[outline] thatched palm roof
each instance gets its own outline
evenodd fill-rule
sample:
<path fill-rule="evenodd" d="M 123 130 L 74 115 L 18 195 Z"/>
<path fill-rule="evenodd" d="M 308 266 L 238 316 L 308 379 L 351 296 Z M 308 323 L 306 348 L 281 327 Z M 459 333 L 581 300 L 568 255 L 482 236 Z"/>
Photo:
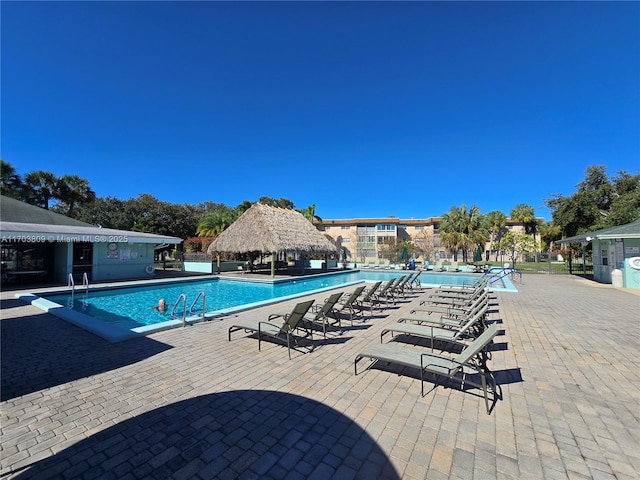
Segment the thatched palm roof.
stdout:
<path fill-rule="evenodd" d="M 296 211 L 288 209 L 278 208 L 256 203 L 247 210 L 212 242 L 208 249 L 208 253 L 226 252 L 243 253 L 259 251 L 264 253 L 285 252 L 312 253 L 336 253 L 336 246 L 311 224 L 303 215 Z"/>

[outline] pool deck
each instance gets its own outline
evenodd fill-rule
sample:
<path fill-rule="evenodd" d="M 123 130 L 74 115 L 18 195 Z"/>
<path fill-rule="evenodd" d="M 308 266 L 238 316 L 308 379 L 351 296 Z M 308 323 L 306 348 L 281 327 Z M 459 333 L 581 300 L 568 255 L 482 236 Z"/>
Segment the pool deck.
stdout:
<path fill-rule="evenodd" d="M 228 327 L 241 318 L 266 318 L 272 311 L 288 311 L 299 299 L 240 313 L 234 316 L 112 344 L 14 298 L 15 291 L 1 292 L 1 478 L 185 478 L 300 479 L 304 478 L 505 479 L 637 479 L 640 468 L 640 294 L 571 276 L 525 275 L 518 293 L 496 292 L 488 318 L 499 323 L 501 332 L 492 348 L 491 365 L 503 392 L 488 416 L 479 390 L 425 384 L 426 395 L 422 397 L 417 372 L 378 364 L 354 375 L 354 357 L 368 345 L 380 342 L 380 331 L 416 304 L 419 293 L 367 320 L 318 342 L 314 351 L 294 350 L 289 361 L 285 345 L 264 341 L 259 352 L 256 337 L 237 331 L 228 342 Z M 318 303 L 329 295 L 314 296 Z"/>

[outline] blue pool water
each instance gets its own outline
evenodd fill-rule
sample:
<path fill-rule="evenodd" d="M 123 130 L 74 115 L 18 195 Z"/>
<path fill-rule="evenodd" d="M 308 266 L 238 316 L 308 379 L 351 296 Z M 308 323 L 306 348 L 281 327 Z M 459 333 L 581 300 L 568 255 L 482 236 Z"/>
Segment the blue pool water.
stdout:
<path fill-rule="evenodd" d="M 315 292 L 319 292 L 364 281 L 387 281 L 395 277 L 399 277 L 408 272 L 398 271 L 361 271 L 344 273 L 319 275 L 289 279 L 285 281 L 250 281 L 220 277 L 204 280 L 194 280 L 144 285 L 122 288 L 91 289 L 87 292 L 42 295 L 46 300 L 91 318 L 108 323 L 110 327 L 141 332 L 176 319 L 182 320 L 183 315 L 190 318 L 202 317 L 203 307 L 201 292 L 206 293 L 206 317 L 213 317 Z M 467 274 L 441 274 L 425 272 L 419 277 L 423 285 L 460 284 L 469 283 L 477 279 L 479 275 Z M 152 309 L 162 297 L 166 300 L 168 308 L 164 313 Z M 186 315 L 183 301 L 178 301 L 182 293 L 186 296 Z"/>

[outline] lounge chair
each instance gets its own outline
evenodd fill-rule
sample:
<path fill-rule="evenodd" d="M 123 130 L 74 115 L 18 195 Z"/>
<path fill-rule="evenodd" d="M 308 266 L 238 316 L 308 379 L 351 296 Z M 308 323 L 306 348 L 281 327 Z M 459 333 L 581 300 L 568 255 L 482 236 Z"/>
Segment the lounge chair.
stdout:
<path fill-rule="evenodd" d="M 392 279 L 382 284 L 381 288 L 376 292 L 376 296 L 380 304 L 384 301 L 386 307 L 388 306 L 390 301 L 394 304 L 396 303 L 394 295 L 392 289 L 396 281 L 396 278 L 392 278 Z"/>
<path fill-rule="evenodd" d="M 396 282 L 392 289 L 393 293 L 396 297 L 402 295 L 403 298 L 406 298 L 406 292 L 405 290 L 406 284 L 408 280 L 408 276 L 406 275 L 402 275 Z"/>
<path fill-rule="evenodd" d="M 443 265 L 443 261 L 441 260 L 437 260 L 435 267 L 432 269 L 436 272 L 441 272 L 445 271 L 445 267 Z"/>
<path fill-rule="evenodd" d="M 301 327 L 303 318 L 307 313 L 314 301 L 312 300 L 297 303 L 289 314 L 272 314 L 268 316 L 267 321 L 262 321 L 255 319 L 247 319 L 230 327 L 228 333 L 228 338 L 231 342 L 231 333 L 240 330 L 244 330 L 247 332 L 257 332 L 259 351 L 261 348 L 261 341 L 263 336 L 285 340 L 288 348 L 289 359 L 291 359 L 291 339 L 297 345 L 297 338 L 293 333 L 297 328 Z M 280 325 L 271 322 L 277 318 L 282 318 L 284 322 Z M 308 331 L 310 335 L 312 341 L 312 331 Z"/>
<path fill-rule="evenodd" d="M 442 326 L 457 328 L 465 321 L 479 312 L 486 318 L 489 307 L 489 301 L 488 297 L 480 297 L 478 300 L 468 307 L 463 308 L 455 306 L 450 306 L 436 305 L 430 308 L 416 309 L 412 310 L 408 315 L 404 315 L 398 319 L 398 322 L 403 322 L 426 323 Z"/>
<path fill-rule="evenodd" d="M 449 265 L 448 270 L 450 272 L 459 272 L 460 270 L 458 266 L 458 262 L 456 261 L 451 261 L 453 262 Z"/>
<path fill-rule="evenodd" d="M 310 312 L 305 315 L 302 320 L 306 325 L 307 323 L 312 330 L 314 324 L 319 323 L 322 325 L 324 339 L 326 337 L 326 328 L 328 324 L 334 323 L 338 323 L 338 327 L 341 329 L 340 315 L 331 315 L 343 292 L 338 292 L 329 296 L 322 305 L 318 304 L 313 305 Z M 333 318 L 333 323 L 331 320 Z"/>
<path fill-rule="evenodd" d="M 361 285 L 352 292 L 348 294 L 342 296 L 340 301 L 335 305 L 331 313 L 337 317 L 339 317 L 345 314 L 353 326 L 353 320 L 360 314 L 360 310 L 356 309 L 355 303 L 357 299 L 362 293 L 366 287 L 366 285 Z"/>
<path fill-rule="evenodd" d="M 472 282 L 460 284 L 445 284 L 441 285 L 435 289 L 432 293 L 443 292 L 465 292 L 474 291 L 480 289 L 486 289 L 489 285 L 488 278 L 484 277 L 480 277 Z"/>
<path fill-rule="evenodd" d="M 415 274 L 413 277 L 410 281 L 409 285 L 411 289 L 421 289 L 421 283 L 419 278 L 422 272 L 420 269 L 418 272 L 417 270 Z"/>
<path fill-rule="evenodd" d="M 431 340 L 432 352 L 435 341 L 451 343 L 458 343 L 462 341 L 477 338 L 486 329 L 485 318 L 486 311 L 479 310 L 473 315 L 468 317 L 468 319 L 454 328 L 445 328 L 440 326 L 426 325 L 423 323 L 415 323 L 406 321 L 393 323 L 384 328 L 381 333 L 381 343 L 386 333 L 397 334 L 401 334 L 426 338 Z"/>
<path fill-rule="evenodd" d="M 488 296 L 488 292 L 483 288 L 479 288 L 475 290 L 463 291 L 445 291 L 430 293 L 430 294 L 419 299 L 419 304 L 423 306 L 435 305 L 442 304 L 450 306 L 468 306 L 474 302 L 479 297 Z"/>
<path fill-rule="evenodd" d="M 373 310 L 374 306 L 380 305 L 380 300 L 376 297 L 376 293 L 383 281 L 377 281 L 369 287 L 365 288 L 361 296 L 355 300 L 354 307 L 362 311 L 368 306 L 371 317 L 373 314 Z M 379 306 L 380 310 L 383 309 Z"/>
<path fill-rule="evenodd" d="M 380 361 L 402 365 L 408 367 L 419 369 L 421 382 L 421 393 L 424 397 L 424 373 L 429 373 L 449 379 L 456 379 L 460 381 L 463 389 L 466 383 L 481 388 L 484 394 L 486 410 L 490 413 L 488 394 L 488 388 L 492 391 L 495 399 L 497 392 L 495 377 L 486 365 L 487 359 L 486 347 L 491 343 L 498 332 L 496 323 L 490 326 L 458 355 L 454 358 L 441 354 L 427 353 L 420 349 L 397 345 L 397 342 L 374 344 L 369 346 L 355 357 L 354 364 L 355 375 L 357 375 L 357 363 L 363 358 L 371 358 L 374 362 Z M 479 374 L 481 380 L 479 384 L 467 378 L 467 370 Z"/>

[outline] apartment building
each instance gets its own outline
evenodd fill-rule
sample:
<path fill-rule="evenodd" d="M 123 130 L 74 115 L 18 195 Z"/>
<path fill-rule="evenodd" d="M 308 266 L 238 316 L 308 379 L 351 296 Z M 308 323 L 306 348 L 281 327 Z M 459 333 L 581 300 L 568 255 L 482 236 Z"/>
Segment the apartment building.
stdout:
<path fill-rule="evenodd" d="M 415 248 L 413 256 L 418 262 L 444 260 L 449 260 L 452 256 L 442 245 L 440 241 L 439 225 L 442 217 L 433 217 L 422 219 L 402 219 L 395 217 L 379 218 L 329 219 L 324 219 L 320 228 L 334 240 L 341 250 L 346 254 L 348 261 L 359 263 L 394 263 L 397 259 L 397 250 L 391 254 L 389 246 L 400 242 L 407 241 L 411 242 Z M 524 227 L 520 224 L 507 220 L 507 230 L 523 231 Z M 487 260 L 491 249 L 491 241 L 484 246 L 483 260 Z"/>

